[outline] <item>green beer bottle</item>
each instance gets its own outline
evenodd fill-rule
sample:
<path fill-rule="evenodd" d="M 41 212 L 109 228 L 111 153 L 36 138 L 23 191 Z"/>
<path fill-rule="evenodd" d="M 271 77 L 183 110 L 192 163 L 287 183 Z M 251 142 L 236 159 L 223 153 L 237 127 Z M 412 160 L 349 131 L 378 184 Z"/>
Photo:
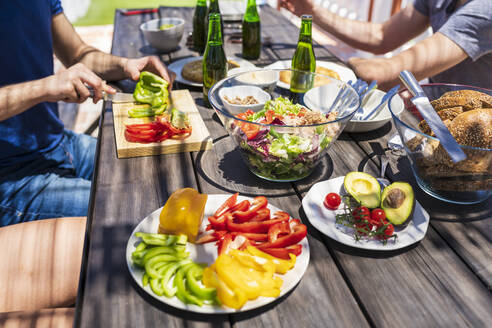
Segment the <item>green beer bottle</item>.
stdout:
<path fill-rule="evenodd" d="M 201 53 L 204 51 L 206 42 L 206 30 L 209 26 L 205 27 L 205 22 L 207 14 L 208 9 L 206 0 L 198 0 L 194 13 L 193 20 L 193 45 L 195 50 Z"/>
<path fill-rule="evenodd" d="M 242 56 L 247 59 L 258 59 L 260 55 L 261 47 L 261 34 L 260 19 L 258 13 L 256 4 L 256 0 L 248 0 L 247 5 L 246 11 L 243 18 L 242 27 Z"/>
<path fill-rule="evenodd" d="M 223 48 L 222 41 L 221 18 L 220 14 L 214 13 L 210 13 L 209 18 L 208 38 L 203 59 L 203 92 L 205 104 L 210 107 L 208 99 L 208 91 L 215 83 L 227 76 L 227 59 Z"/>
<path fill-rule="evenodd" d="M 291 68 L 302 72 L 292 72 L 290 86 L 290 90 L 293 94 L 293 98 L 296 98 L 295 94 L 302 94 L 312 88 L 314 79 L 314 75 L 303 73 L 304 72 L 309 72 L 314 73 L 316 68 L 316 61 L 312 45 L 312 15 L 302 15 L 302 19 L 298 44 L 292 60 Z"/>
<path fill-rule="evenodd" d="M 210 0 L 210 3 L 209 10 L 207 13 L 205 23 L 205 44 L 208 40 L 208 36 L 207 32 L 209 28 L 209 16 L 211 13 L 215 13 L 220 14 L 219 0 Z M 224 34 L 224 28 L 222 20 L 221 21 L 221 30 Z M 224 41 L 223 36 L 223 34 L 222 35 L 222 42 Z"/>

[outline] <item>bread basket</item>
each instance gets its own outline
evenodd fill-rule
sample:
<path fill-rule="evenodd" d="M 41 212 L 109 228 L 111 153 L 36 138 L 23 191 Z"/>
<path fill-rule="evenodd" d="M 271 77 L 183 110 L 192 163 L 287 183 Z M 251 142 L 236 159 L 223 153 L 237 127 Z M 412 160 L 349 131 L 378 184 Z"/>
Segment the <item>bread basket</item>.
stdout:
<path fill-rule="evenodd" d="M 390 99 L 389 106 L 392 117 L 410 161 L 413 173 L 419 186 L 427 193 L 443 201 L 460 204 L 472 204 L 482 202 L 492 194 L 492 90 L 463 85 L 447 84 L 427 84 L 422 87 L 438 114 L 467 156 L 466 160 L 457 163 L 453 163 L 446 152 L 435 137 L 410 100 L 412 96 L 408 90 L 403 90 Z M 404 100 L 405 110 L 398 117 L 395 113 L 400 98 Z"/>

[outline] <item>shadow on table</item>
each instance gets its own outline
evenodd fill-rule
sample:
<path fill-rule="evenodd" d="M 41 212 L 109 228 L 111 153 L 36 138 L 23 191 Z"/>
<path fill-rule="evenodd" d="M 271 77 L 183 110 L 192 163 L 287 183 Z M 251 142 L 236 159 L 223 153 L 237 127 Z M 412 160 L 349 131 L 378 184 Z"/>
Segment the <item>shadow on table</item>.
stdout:
<path fill-rule="evenodd" d="M 348 140 L 354 140 L 358 142 L 373 140 L 383 137 L 389 133 L 392 129 L 392 122 L 390 121 L 384 125 L 376 130 L 372 131 L 358 133 L 352 132 L 348 134 L 344 134 L 347 136 Z"/>

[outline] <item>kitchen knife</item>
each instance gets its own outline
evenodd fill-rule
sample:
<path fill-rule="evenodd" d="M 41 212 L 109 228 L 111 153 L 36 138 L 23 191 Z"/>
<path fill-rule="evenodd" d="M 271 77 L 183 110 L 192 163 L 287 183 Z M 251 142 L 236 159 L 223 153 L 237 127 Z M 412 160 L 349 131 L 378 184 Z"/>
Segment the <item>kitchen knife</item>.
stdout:
<path fill-rule="evenodd" d="M 135 101 L 132 93 L 120 93 L 118 92 L 114 94 L 110 94 L 103 91 L 103 99 L 106 101 L 111 101 L 114 103 L 132 103 Z"/>
<path fill-rule="evenodd" d="M 399 78 L 414 96 L 411 100 L 419 112 L 427 123 L 446 151 L 449 155 L 452 161 L 456 163 L 468 158 L 437 114 L 423 90 L 411 72 L 405 70 L 400 73 Z"/>
<path fill-rule="evenodd" d="M 114 94 L 110 94 L 104 91 L 102 91 L 103 99 L 105 101 L 110 101 L 114 103 L 132 103 L 135 101 L 133 97 L 133 94 L 129 93 L 120 93 L 118 92 Z M 94 92 L 93 88 L 87 85 L 85 86 L 89 89 L 90 95 L 92 99 L 94 96 Z"/>

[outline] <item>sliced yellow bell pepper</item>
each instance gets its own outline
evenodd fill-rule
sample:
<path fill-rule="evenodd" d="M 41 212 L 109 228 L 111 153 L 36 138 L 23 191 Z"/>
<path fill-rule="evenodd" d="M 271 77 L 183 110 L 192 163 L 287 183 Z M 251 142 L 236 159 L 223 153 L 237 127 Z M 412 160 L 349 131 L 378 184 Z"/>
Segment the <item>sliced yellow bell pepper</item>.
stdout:
<path fill-rule="evenodd" d="M 244 265 L 233 257 L 224 253 L 216 259 L 215 265 L 215 269 L 220 280 L 224 281 L 226 284 L 234 290 L 241 290 L 244 292 L 248 299 L 255 299 L 260 296 L 266 296 L 275 297 L 280 294 L 280 288 L 277 286 L 278 282 L 273 279 L 273 272 L 258 271 L 253 268 Z"/>
<path fill-rule="evenodd" d="M 194 243 L 196 240 L 203 216 L 205 206 L 207 199 L 207 195 L 198 193 L 195 189 L 189 188 L 183 188 L 172 193 L 163 208 L 160 214 L 160 222 L 158 232 L 160 233 L 177 235 L 182 234 L 187 235 L 189 241 Z"/>
<path fill-rule="evenodd" d="M 233 290 L 224 282 L 220 280 L 217 274 L 214 269 L 214 265 L 211 266 L 204 269 L 203 274 L 202 280 L 203 284 L 207 287 L 212 287 L 217 289 L 217 296 L 221 303 L 229 307 L 236 309 L 240 309 L 248 300 L 246 296 L 242 290 L 237 289 Z"/>
<path fill-rule="evenodd" d="M 274 257 L 252 246 L 248 246 L 246 249 L 249 254 L 266 259 L 272 261 L 275 265 L 275 272 L 280 274 L 284 274 L 295 266 L 296 260 L 296 256 L 293 254 L 289 254 L 290 258 L 290 260 L 285 260 Z"/>
<path fill-rule="evenodd" d="M 246 252 L 237 250 L 238 249 L 233 249 L 229 251 L 229 255 L 233 256 L 237 260 L 242 264 L 246 266 L 254 269 L 260 271 L 264 271 L 272 274 L 275 272 L 276 266 L 271 260 L 256 256 Z"/>

